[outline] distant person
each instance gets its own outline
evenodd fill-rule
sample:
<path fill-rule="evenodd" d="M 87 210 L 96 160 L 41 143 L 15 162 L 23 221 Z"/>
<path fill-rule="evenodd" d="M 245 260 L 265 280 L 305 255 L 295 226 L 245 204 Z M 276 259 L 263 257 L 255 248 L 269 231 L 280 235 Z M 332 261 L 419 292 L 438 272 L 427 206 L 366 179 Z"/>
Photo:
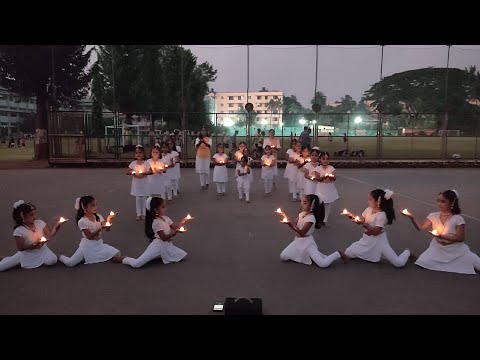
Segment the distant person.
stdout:
<path fill-rule="evenodd" d="M 347 135 L 348 134 L 344 133 L 343 140 L 346 145 L 348 141 Z"/>
<path fill-rule="evenodd" d="M 305 126 L 304 129 L 304 131 L 300 134 L 299 141 L 300 142 L 302 146 L 310 146 L 311 142 L 311 139 L 310 134 L 311 130 L 307 127 L 309 126 Z"/>
<path fill-rule="evenodd" d="M 331 144 L 333 142 L 333 138 L 331 132 L 329 132 L 328 135 L 328 140 Z"/>
<path fill-rule="evenodd" d="M 239 132 L 238 130 L 235 130 L 233 135 L 230 137 L 231 149 L 231 153 L 233 153 L 236 149 L 237 147 L 236 142 L 236 138 Z"/>

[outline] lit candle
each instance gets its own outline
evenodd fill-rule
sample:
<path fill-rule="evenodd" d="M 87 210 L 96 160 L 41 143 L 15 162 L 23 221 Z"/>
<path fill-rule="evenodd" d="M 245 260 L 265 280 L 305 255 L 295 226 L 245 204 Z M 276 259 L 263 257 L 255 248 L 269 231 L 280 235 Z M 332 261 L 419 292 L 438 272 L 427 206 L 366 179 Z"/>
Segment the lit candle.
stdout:
<path fill-rule="evenodd" d="M 279 208 L 275 211 L 280 214 L 281 212 L 282 214 L 282 212 L 281 208 Z"/>
<path fill-rule="evenodd" d="M 168 164 L 167 165 L 166 163 L 165 168 L 168 168 Z"/>
<path fill-rule="evenodd" d="M 179 232 L 186 232 L 186 230 L 182 225 L 179 229 Z"/>
<path fill-rule="evenodd" d="M 287 217 L 284 217 L 282 221 L 282 223 L 288 223 L 288 221 Z"/>
<path fill-rule="evenodd" d="M 111 225 L 111 223 L 110 222 L 106 222 L 105 226 L 110 227 Z"/>
<path fill-rule="evenodd" d="M 137 173 L 134 171 L 131 172 L 132 175 Z"/>
<path fill-rule="evenodd" d="M 139 174 L 142 174 L 143 173 L 142 170 L 139 170 Z M 135 172 L 134 171 L 134 173 L 135 173 Z"/>
<path fill-rule="evenodd" d="M 360 217 L 359 216 L 355 216 L 355 220 L 356 222 L 360 222 Z"/>
<path fill-rule="evenodd" d="M 42 236 L 40 242 L 45 242 L 48 240 L 46 238 Z"/>
<path fill-rule="evenodd" d="M 112 216 L 114 216 L 116 214 L 112 211 L 110 211 L 109 215 Z"/>
<path fill-rule="evenodd" d="M 271 164 L 271 161 L 265 161 L 265 165 L 268 166 L 272 165 Z"/>
<path fill-rule="evenodd" d="M 59 223 L 62 223 L 66 221 L 67 220 L 63 217 L 60 217 Z"/>
<path fill-rule="evenodd" d="M 222 160 L 220 160 L 219 163 L 222 164 L 225 162 Z"/>
<path fill-rule="evenodd" d="M 309 178 L 312 180 L 316 179 L 315 178 L 315 176 L 313 175 Z"/>
<path fill-rule="evenodd" d="M 305 162 L 311 162 L 311 160 L 312 159 L 309 158 L 305 159 Z"/>
<path fill-rule="evenodd" d="M 406 209 L 402 210 L 402 212 L 403 214 L 409 216 L 407 215 L 411 215 L 411 214 L 407 209 Z"/>
<path fill-rule="evenodd" d="M 342 215 L 349 215 L 349 211 L 348 213 L 347 209 L 344 209 L 342 213 Z"/>
<path fill-rule="evenodd" d="M 435 230 L 433 230 L 430 232 L 434 235 L 438 235 L 438 231 L 434 229 Z"/>

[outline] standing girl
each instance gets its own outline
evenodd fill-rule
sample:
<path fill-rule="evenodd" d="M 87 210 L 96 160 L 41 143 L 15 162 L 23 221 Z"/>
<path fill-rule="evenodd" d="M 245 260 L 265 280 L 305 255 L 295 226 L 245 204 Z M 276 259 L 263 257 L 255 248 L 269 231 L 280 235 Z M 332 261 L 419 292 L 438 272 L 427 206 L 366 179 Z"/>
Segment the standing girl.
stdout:
<path fill-rule="evenodd" d="M 329 164 L 329 159 L 330 157 L 328 152 L 320 152 L 320 163 L 319 180 L 317 184 L 317 195 L 323 200 L 325 208 L 325 217 L 324 222 L 327 223 L 331 208 L 332 203 L 339 198 L 338 193 L 335 186 L 333 182 L 337 180 L 336 179 L 335 168 Z"/>
<path fill-rule="evenodd" d="M 173 197 L 177 197 L 179 192 L 180 169 L 180 165 L 181 147 L 175 144 L 174 138 L 171 138 L 168 143 L 171 159 L 174 165 L 174 167 L 172 171 L 171 182 L 173 194 Z"/>
<path fill-rule="evenodd" d="M 320 202 L 318 196 L 314 195 L 306 195 L 302 200 L 302 211 L 295 220 L 294 225 L 290 222 L 285 222 L 296 234 L 295 240 L 285 248 L 280 255 L 281 260 L 285 261 L 290 260 L 304 264 L 311 265 L 313 260 L 319 267 L 326 268 L 334 261 L 341 258 L 341 252 L 337 251 L 328 256 L 325 255 L 320 252 L 314 240 L 313 235 L 315 228 L 319 229 L 322 225 L 324 212 L 323 206 Z"/>
<path fill-rule="evenodd" d="M 243 197 L 243 192 L 245 195 L 246 203 L 250 203 L 249 193 L 251 184 L 251 179 L 248 177 L 251 175 L 251 171 L 250 167 L 248 163 L 248 157 L 244 156 L 241 160 L 240 165 L 236 170 L 237 176 L 237 184 L 239 195 L 239 200 L 241 201 Z"/>
<path fill-rule="evenodd" d="M 119 257 L 122 263 L 130 266 L 134 268 L 139 268 L 154 259 L 161 257 L 164 264 L 174 262 L 178 262 L 184 258 L 187 254 L 186 252 L 172 244 L 171 239 L 178 233 L 180 228 L 186 221 L 185 217 L 178 225 L 174 225 L 172 221 L 166 214 L 166 204 L 164 200 L 157 197 L 147 198 L 147 215 L 145 223 L 145 234 L 151 243 L 140 257 L 136 259 L 129 257 Z"/>
<path fill-rule="evenodd" d="M 57 263 L 57 257 L 48 247 L 46 242 L 54 236 L 60 227 L 60 221 L 52 228 L 47 227 L 45 222 L 36 218 L 36 207 L 30 203 L 26 203 L 21 199 L 14 204 L 14 208 L 12 216 L 15 223 L 13 236 L 19 251 L 12 256 L 3 258 L 0 262 L 0 272 L 20 265 L 22 268 L 31 269 L 45 265 L 49 266 Z"/>
<path fill-rule="evenodd" d="M 226 166 L 228 162 L 228 156 L 224 152 L 224 147 L 222 143 L 217 144 L 217 153 L 213 157 L 214 172 L 213 176 L 213 180 L 217 186 L 217 191 L 218 195 L 225 195 L 226 187 L 226 183 L 228 179 L 227 169 Z"/>
<path fill-rule="evenodd" d="M 311 161 L 310 156 L 310 149 L 308 145 L 301 146 L 301 156 L 296 157 L 295 163 L 297 168 L 296 179 L 296 188 L 298 192 L 300 201 L 303 198 L 306 179 L 305 178 L 305 173 L 304 166 L 308 164 Z M 298 143 L 297 146 L 298 148 Z"/>
<path fill-rule="evenodd" d="M 136 160 L 131 162 L 129 166 L 130 171 L 129 175 L 132 175 L 131 195 L 136 197 L 136 220 L 141 220 L 142 216 L 145 218 L 146 211 L 145 206 L 146 198 L 150 195 L 147 178 L 148 166 L 144 160 L 144 149 L 141 145 L 137 145 L 135 149 L 135 156 Z"/>
<path fill-rule="evenodd" d="M 154 147 L 152 147 L 151 152 L 151 158 L 146 162 L 149 169 L 148 176 L 148 184 L 149 192 L 151 196 L 159 196 L 163 198 L 165 197 L 165 164 L 166 166 L 165 159 L 160 159 L 160 152 L 161 148 L 160 144 L 156 143 Z"/>
<path fill-rule="evenodd" d="M 290 194 L 294 195 L 293 199 L 296 199 L 296 191 L 295 184 L 296 182 L 292 180 L 292 177 L 295 172 L 296 175 L 295 156 L 294 156 L 297 143 L 298 143 L 296 139 L 291 140 L 291 144 L 290 148 L 286 151 L 286 156 L 287 164 L 284 173 L 284 178 L 286 178 L 288 182 L 289 191 L 289 195 Z"/>
<path fill-rule="evenodd" d="M 207 189 L 209 186 L 209 181 L 210 163 L 211 153 L 210 149 L 212 145 L 212 139 L 208 135 L 207 130 L 203 127 L 200 132 L 198 137 L 195 141 L 195 146 L 197 149 L 195 165 L 196 173 L 199 174 L 201 186 L 202 189 Z"/>
<path fill-rule="evenodd" d="M 303 168 L 304 176 L 304 194 L 307 195 L 313 194 L 318 196 L 317 191 L 317 184 L 320 177 L 319 176 L 320 169 L 319 156 L 320 152 L 316 149 L 312 149 L 310 156 L 311 161 L 306 163 Z M 323 202 L 322 198 L 319 200 Z"/>
<path fill-rule="evenodd" d="M 108 261 L 113 258 L 114 261 L 118 261 L 118 256 L 121 254 L 119 250 L 109 245 L 103 243 L 102 234 L 102 229 L 109 231 L 111 222 L 115 215 L 108 215 L 106 222 L 101 214 L 97 214 L 97 202 L 93 196 L 82 196 L 81 198 L 77 198 L 75 204 L 75 208 L 77 212 L 76 220 L 79 228 L 81 230 L 82 236 L 78 249 L 70 258 L 62 255 L 58 259 L 67 266 L 72 267 L 85 260 L 85 264 L 90 264 Z"/>
<path fill-rule="evenodd" d="M 268 145 L 264 149 L 265 155 L 262 156 L 261 160 L 262 168 L 261 177 L 264 181 L 265 189 L 265 196 L 271 196 L 272 187 L 274 176 L 276 165 L 276 161 L 275 157 L 272 153 L 272 148 Z"/>

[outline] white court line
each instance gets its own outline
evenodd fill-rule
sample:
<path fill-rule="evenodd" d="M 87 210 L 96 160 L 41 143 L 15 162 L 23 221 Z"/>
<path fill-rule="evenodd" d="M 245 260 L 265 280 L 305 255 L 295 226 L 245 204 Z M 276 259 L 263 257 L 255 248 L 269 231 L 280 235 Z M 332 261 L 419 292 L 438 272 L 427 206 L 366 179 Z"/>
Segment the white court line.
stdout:
<path fill-rule="evenodd" d="M 418 202 L 435 208 L 437 206 L 434 204 L 432 204 L 409 196 L 395 191 L 395 194 L 409 199 Z M 376 186 L 375 185 L 361 180 L 349 177 L 343 175 L 339 176 L 337 174 L 337 177 L 345 178 L 354 181 L 368 185 L 372 186 Z M 463 213 L 461 215 L 463 216 L 480 222 L 480 219 Z"/>

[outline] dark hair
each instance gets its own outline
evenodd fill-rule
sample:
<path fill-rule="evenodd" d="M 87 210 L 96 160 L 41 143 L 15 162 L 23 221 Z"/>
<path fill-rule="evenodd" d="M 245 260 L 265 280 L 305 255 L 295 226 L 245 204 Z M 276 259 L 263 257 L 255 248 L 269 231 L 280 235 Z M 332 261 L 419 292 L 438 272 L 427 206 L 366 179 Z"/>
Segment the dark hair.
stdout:
<path fill-rule="evenodd" d="M 206 134 L 205 136 L 208 137 L 209 137 L 209 135 L 208 130 L 204 127 L 202 127 L 202 128 L 198 134 L 198 138 L 201 139 L 203 139 L 204 136 L 202 136 L 201 133 L 202 130 L 205 130 Z"/>
<path fill-rule="evenodd" d="M 451 208 L 452 214 L 460 214 L 461 210 L 459 206 L 459 201 L 458 197 L 454 191 L 452 190 L 446 190 L 444 191 L 439 193 L 449 201 L 451 205 Z"/>
<path fill-rule="evenodd" d="M 23 220 L 24 216 L 28 214 L 34 210 L 36 210 L 36 208 L 33 204 L 29 203 L 23 203 L 13 210 L 12 217 L 15 223 L 14 228 L 15 229 L 18 227 L 23 225 Z"/>
<path fill-rule="evenodd" d="M 77 224 L 78 222 L 85 214 L 84 208 L 85 208 L 96 199 L 93 196 L 89 195 L 85 196 L 82 196 L 80 199 L 79 204 L 79 208 L 77 212 L 76 219 Z M 100 221 L 98 214 L 95 214 L 96 221 Z"/>
<path fill-rule="evenodd" d="M 310 146 L 307 144 L 303 145 L 302 144 L 301 151 L 304 152 L 302 151 L 306 149 L 310 152 L 311 150 Z"/>
<path fill-rule="evenodd" d="M 291 142 L 290 148 L 294 145 L 295 145 L 299 142 L 295 139 L 292 139 Z"/>
<path fill-rule="evenodd" d="M 310 128 L 308 126 L 304 126 L 304 131 L 308 130 Z"/>
<path fill-rule="evenodd" d="M 266 149 L 271 150 L 271 146 L 270 145 L 266 145 L 264 148 L 264 150 L 268 150 Z"/>
<path fill-rule="evenodd" d="M 135 153 L 136 151 L 136 150 L 140 150 L 142 152 L 143 156 L 144 159 L 145 157 L 145 150 L 143 146 L 141 145 L 137 145 L 135 148 Z"/>
<path fill-rule="evenodd" d="M 275 132 L 275 130 L 273 128 L 268 131 L 270 133 L 271 132 Z"/>
<path fill-rule="evenodd" d="M 312 204 L 313 201 L 315 201 L 314 208 L 313 206 L 312 212 L 315 217 L 316 222 L 315 224 L 315 228 L 320 229 L 322 225 L 324 225 L 325 208 L 323 202 L 320 202 L 320 200 L 318 196 L 313 194 L 306 195 L 306 197 L 309 204 Z"/>
<path fill-rule="evenodd" d="M 319 156 L 320 157 L 322 157 L 326 155 L 327 156 L 330 158 L 330 154 L 326 151 L 320 151 Z"/>
<path fill-rule="evenodd" d="M 151 201 L 150 202 L 150 207 L 146 209 L 145 228 L 145 234 L 151 243 L 155 237 L 155 234 L 152 228 L 152 226 L 153 222 L 156 217 L 156 209 L 165 202 L 164 201 L 163 199 L 158 197 L 152 197 Z"/>
<path fill-rule="evenodd" d="M 221 145 L 224 149 L 225 147 L 223 143 L 218 143 L 216 147 L 218 153 L 218 150 Z"/>
<path fill-rule="evenodd" d="M 244 155 L 240 160 L 241 161 L 246 163 L 247 165 L 248 163 L 248 157 Z"/>
<path fill-rule="evenodd" d="M 246 145 L 245 146 L 246 149 L 247 145 L 245 141 L 241 141 L 239 144 L 239 146 L 242 144 Z"/>
<path fill-rule="evenodd" d="M 382 189 L 376 189 L 370 192 L 370 194 L 374 200 L 378 203 L 378 199 L 380 198 L 380 207 L 379 205 L 380 210 L 385 212 L 387 218 L 387 222 L 388 224 L 392 224 L 392 223 L 395 218 L 395 214 L 393 206 L 393 199 L 391 198 L 387 200 L 385 197 L 385 191 Z"/>
<path fill-rule="evenodd" d="M 320 157 L 320 151 L 316 149 L 311 150 L 311 154 L 310 152 L 311 156 L 315 151 Z"/>

